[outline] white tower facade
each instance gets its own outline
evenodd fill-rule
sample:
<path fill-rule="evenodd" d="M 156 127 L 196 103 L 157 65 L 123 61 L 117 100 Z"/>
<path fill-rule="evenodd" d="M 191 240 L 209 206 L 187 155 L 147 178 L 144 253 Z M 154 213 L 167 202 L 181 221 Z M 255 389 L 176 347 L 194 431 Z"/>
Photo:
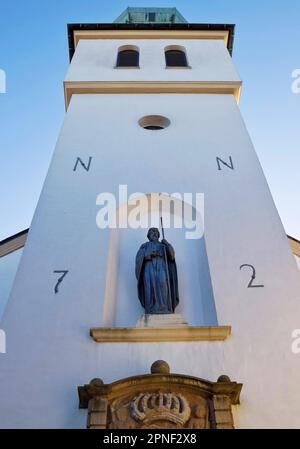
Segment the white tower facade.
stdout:
<path fill-rule="evenodd" d="M 0 427 L 81 428 L 86 427 L 86 410 L 79 409 L 77 388 L 100 376 L 105 383 L 147 372 L 154 360 L 165 359 L 174 372 L 216 381 L 222 373 L 243 384 L 239 405 L 233 405 L 234 426 L 239 428 L 300 427 L 300 394 L 297 389 L 300 358 L 293 350 L 293 332 L 299 327 L 300 305 L 300 287 L 299 276 L 286 236 L 256 154 L 242 119 L 238 104 L 242 84 L 231 58 L 234 26 L 228 25 L 205 25 L 181 23 L 69 25 L 71 61 L 64 85 L 67 111 L 34 217 L 10 298 L 1 325 L 6 334 L 7 353 L 0 356 Z M 125 186 L 128 194 L 191 193 L 204 194 L 204 209 L 201 213 L 204 234 L 195 239 L 186 239 L 186 229 L 166 229 L 166 237 L 175 247 L 178 271 L 180 303 L 177 310 L 189 325 L 179 330 L 144 329 L 140 332 L 136 324 L 143 312 L 137 296 L 134 262 L 137 250 L 146 238 L 146 229 L 100 229 L 97 220 L 102 205 L 99 194 L 106 193 L 116 198 L 117 216 L 121 215 L 126 205 Z M 151 209 L 149 214 L 157 215 L 157 210 Z"/>

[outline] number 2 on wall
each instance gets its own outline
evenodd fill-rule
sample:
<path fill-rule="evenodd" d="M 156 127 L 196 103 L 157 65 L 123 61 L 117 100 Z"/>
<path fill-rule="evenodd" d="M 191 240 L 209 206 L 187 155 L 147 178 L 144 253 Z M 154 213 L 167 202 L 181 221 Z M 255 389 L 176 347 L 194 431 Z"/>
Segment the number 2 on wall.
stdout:
<path fill-rule="evenodd" d="M 249 282 L 247 287 L 250 288 L 261 288 L 265 286 L 263 285 L 253 285 L 253 283 L 256 277 L 256 271 L 253 265 L 249 264 L 243 264 L 240 266 L 240 270 L 245 267 L 247 267 L 251 268 L 252 272 L 252 274 Z"/>

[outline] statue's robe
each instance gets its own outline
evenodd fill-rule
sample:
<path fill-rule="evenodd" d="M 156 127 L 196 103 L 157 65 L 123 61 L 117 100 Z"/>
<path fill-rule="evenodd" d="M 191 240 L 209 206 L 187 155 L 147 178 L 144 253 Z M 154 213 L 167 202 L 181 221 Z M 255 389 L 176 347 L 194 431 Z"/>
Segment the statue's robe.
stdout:
<path fill-rule="evenodd" d="M 138 283 L 138 294 L 141 304 L 145 310 L 145 314 L 167 314 L 174 313 L 175 309 L 179 302 L 177 271 L 175 259 L 175 253 L 173 247 L 169 244 L 164 244 L 158 241 L 156 242 L 146 242 L 140 248 L 136 256 L 136 276 Z M 155 252 L 155 257 L 150 255 Z"/>

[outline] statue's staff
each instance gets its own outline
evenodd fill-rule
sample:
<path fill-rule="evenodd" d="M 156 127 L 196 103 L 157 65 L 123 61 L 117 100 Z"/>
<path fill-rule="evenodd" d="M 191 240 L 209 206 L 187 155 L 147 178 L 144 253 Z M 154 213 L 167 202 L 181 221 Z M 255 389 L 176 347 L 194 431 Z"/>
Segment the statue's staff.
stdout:
<path fill-rule="evenodd" d="M 172 304 L 171 294 L 170 283 L 169 273 L 169 269 L 167 255 L 166 248 L 164 244 L 164 251 L 165 259 L 167 274 L 168 289 L 169 293 L 169 298 Z M 164 229 L 163 225 L 163 221 L 162 216 L 160 218 L 162 234 L 163 238 L 163 240 L 165 240 Z"/>

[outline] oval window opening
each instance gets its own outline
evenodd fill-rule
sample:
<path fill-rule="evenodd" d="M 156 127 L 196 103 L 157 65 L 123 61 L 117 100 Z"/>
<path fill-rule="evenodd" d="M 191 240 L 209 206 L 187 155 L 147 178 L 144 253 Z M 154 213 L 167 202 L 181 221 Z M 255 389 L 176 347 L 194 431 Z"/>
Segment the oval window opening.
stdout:
<path fill-rule="evenodd" d="M 143 117 L 138 122 L 141 127 L 148 130 L 160 130 L 164 129 L 170 125 L 170 120 L 167 118 L 163 116 L 157 115 L 151 115 Z"/>

